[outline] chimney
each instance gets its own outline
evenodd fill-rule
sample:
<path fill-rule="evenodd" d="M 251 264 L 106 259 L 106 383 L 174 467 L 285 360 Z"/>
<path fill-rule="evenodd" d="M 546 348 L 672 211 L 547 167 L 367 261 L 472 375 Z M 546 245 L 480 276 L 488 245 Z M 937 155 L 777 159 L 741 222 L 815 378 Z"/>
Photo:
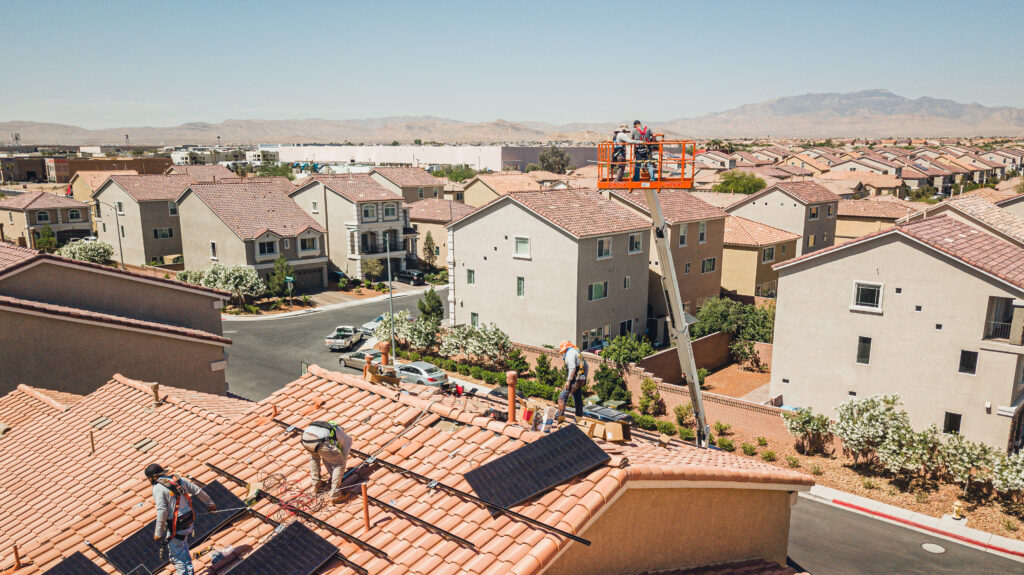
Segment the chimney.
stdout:
<path fill-rule="evenodd" d="M 506 371 L 506 378 L 508 389 L 508 423 L 515 423 L 516 419 L 516 389 L 518 377 L 518 373 L 515 371 Z"/>
<path fill-rule="evenodd" d="M 150 388 L 152 392 L 153 396 L 153 401 L 152 408 L 158 407 L 162 404 L 159 393 L 159 382 L 154 382 L 150 384 Z"/>

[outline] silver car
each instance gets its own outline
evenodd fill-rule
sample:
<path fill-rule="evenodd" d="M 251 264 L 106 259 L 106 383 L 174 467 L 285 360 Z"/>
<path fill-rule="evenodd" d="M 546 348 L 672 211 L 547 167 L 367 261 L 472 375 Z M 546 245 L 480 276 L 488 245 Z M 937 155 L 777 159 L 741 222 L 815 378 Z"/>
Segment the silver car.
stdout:
<path fill-rule="evenodd" d="M 396 370 L 398 377 L 406 382 L 432 386 L 439 386 L 448 382 L 447 373 L 439 368 L 430 363 L 420 361 L 398 366 Z"/>
<path fill-rule="evenodd" d="M 379 350 L 372 349 L 368 350 L 362 350 L 342 355 L 339 359 L 339 363 L 347 367 L 358 370 L 362 370 L 366 363 L 366 357 L 371 356 L 372 365 L 380 365 L 381 361 L 381 353 Z"/>

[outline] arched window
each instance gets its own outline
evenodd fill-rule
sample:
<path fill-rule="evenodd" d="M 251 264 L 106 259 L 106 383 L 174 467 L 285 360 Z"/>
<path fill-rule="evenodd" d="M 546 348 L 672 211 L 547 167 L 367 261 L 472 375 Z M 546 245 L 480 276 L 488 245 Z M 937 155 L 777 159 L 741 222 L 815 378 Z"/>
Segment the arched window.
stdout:
<path fill-rule="evenodd" d="M 76 209 L 72 209 L 68 211 L 69 217 L 69 221 L 75 222 L 81 220 L 81 212 Z"/>

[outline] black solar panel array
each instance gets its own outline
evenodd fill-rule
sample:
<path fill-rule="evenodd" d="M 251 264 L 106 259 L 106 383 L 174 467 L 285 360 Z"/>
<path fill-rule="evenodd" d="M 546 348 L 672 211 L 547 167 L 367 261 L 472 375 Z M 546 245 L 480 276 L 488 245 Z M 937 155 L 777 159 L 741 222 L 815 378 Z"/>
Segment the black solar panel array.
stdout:
<path fill-rule="evenodd" d="M 85 555 L 80 552 L 75 552 L 47 571 L 42 575 L 106 575 L 105 571 L 90 560 Z"/>
<path fill-rule="evenodd" d="M 310 575 L 330 560 L 338 550 L 329 542 L 318 535 L 301 523 L 297 521 L 288 525 L 230 570 L 228 575 Z"/>
<path fill-rule="evenodd" d="M 610 456 L 574 425 L 568 425 L 538 440 L 466 473 L 465 477 L 479 497 L 489 502 L 505 507 L 517 505 L 610 461 Z"/>
<path fill-rule="evenodd" d="M 153 540 L 155 525 L 155 519 L 105 553 L 113 565 L 123 573 L 127 573 L 141 566 L 150 572 L 155 572 L 168 562 L 161 552 L 159 544 Z M 217 529 L 225 522 L 240 512 L 240 508 L 244 507 L 243 502 L 220 483 L 215 481 L 207 485 L 204 489 L 219 509 L 213 513 L 207 513 L 199 498 L 193 497 L 195 519 L 190 543 L 201 540 Z"/>

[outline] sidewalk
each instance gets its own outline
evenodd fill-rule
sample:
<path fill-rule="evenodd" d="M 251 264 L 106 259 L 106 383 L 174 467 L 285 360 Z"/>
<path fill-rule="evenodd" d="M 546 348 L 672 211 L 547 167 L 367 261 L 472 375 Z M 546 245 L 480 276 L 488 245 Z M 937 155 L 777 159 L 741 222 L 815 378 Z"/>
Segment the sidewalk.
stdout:
<path fill-rule="evenodd" d="M 969 520 L 957 521 L 948 516 L 938 518 L 922 514 L 867 498 L 841 491 L 821 485 L 814 485 L 809 492 L 800 492 L 799 496 L 844 509 L 934 536 L 961 543 L 1010 559 L 1024 563 L 1024 541 L 1011 539 L 967 527 Z"/>
<path fill-rule="evenodd" d="M 383 294 L 378 296 L 323 306 L 276 314 L 247 316 L 222 314 L 223 322 L 272 320 L 299 316 L 360 306 L 369 303 L 388 301 L 389 294 Z M 413 296 L 420 296 L 430 289 L 430 285 L 419 289 L 394 293 L 394 299 L 400 299 Z M 448 288 L 434 289 L 438 292 L 444 291 Z"/>

